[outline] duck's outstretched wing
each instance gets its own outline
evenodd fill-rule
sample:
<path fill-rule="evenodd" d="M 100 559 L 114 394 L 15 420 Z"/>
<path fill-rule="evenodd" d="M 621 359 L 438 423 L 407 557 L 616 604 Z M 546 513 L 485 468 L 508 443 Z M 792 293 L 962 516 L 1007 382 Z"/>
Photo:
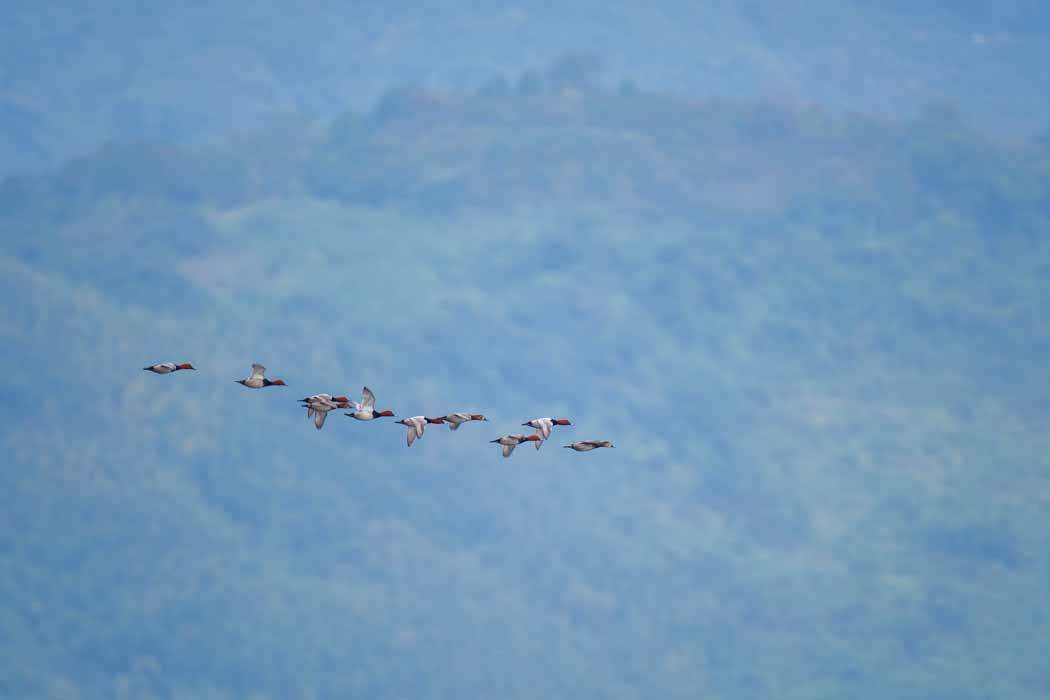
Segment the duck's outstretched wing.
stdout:
<path fill-rule="evenodd" d="M 362 401 L 359 408 L 368 409 L 373 409 L 375 404 L 375 397 L 372 391 L 367 387 L 363 387 L 362 392 Z"/>

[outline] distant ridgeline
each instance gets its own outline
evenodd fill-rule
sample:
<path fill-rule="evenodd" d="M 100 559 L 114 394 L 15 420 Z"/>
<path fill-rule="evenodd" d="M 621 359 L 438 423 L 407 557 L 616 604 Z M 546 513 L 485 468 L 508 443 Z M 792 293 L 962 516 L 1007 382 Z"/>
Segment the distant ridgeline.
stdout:
<path fill-rule="evenodd" d="M 89 5 L 70 3 L 57 6 L 15 1 L 0 24 L 0 175 L 47 172 L 108 142 L 147 141 L 201 143 L 238 130 L 255 129 L 287 114 L 329 117 L 349 106 L 360 109 L 372 104 L 389 85 L 422 84 L 442 89 L 484 84 L 494 94 L 507 86 L 533 92 L 553 82 L 596 77 L 594 56 L 600 58 L 610 81 L 632 80 L 653 90 L 693 97 L 720 96 L 745 100 L 771 96 L 840 110 L 905 118 L 935 99 L 957 104 L 983 130 L 1022 142 L 1050 124 L 1050 73 L 1042 68 L 1050 61 L 1050 18 L 1041 0 L 956 1 L 840 0 L 717 2 L 669 2 L 611 7 L 602 0 L 578 0 L 570 10 L 543 0 L 467 5 L 433 0 L 330 6 L 312 2 L 295 14 L 275 0 L 236 0 L 187 10 L 173 5 L 132 12 L 118 0 L 97 0 Z M 521 80 L 488 79 L 498 72 Z"/>

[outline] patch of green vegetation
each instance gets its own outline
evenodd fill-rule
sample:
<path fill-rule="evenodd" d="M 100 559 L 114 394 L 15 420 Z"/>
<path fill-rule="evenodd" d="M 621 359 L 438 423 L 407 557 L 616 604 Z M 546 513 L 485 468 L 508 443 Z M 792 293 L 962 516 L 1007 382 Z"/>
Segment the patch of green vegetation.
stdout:
<path fill-rule="evenodd" d="M 912 122 L 889 122 L 767 103 L 683 101 L 637 91 L 473 94 L 406 90 L 370 113 L 252 133 L 209 147 L 108 148 L 46 177 L 8 179 L 0 188 L 2 446 L 8 457 L 0 484 L 0 627 L 11 651 L 0 665 L 0 689 L 5 697 L 268 698 L 418 697 L 1042 697 L 1050 681 L 1041 654 L 1050 639 L 1047 603 L 1047 382 L 1050 158 L 1044 145 L 1008 149 L 967 129 L 952 112 L 932 111 Z M 357 392 L 364 383 L 401 416 L 478 409 L 492 419 L 452 433 L 435 425 L 408 451 L 401 426 L 333 417 L 318 433 L 293 402 L 316 391 Z M 574 419 L 539 453 L 526 446 L 504 461 L 487 441 L 540 414 Z M 291 387 L 253 392 L 233 384 L 257 360 Z M 192 361 L 200 370 L 158 378 L 138 368 L 161 360 Z M 613 438 L 618 449 L 578 455 L 556 445 L 587 438 Z"/>

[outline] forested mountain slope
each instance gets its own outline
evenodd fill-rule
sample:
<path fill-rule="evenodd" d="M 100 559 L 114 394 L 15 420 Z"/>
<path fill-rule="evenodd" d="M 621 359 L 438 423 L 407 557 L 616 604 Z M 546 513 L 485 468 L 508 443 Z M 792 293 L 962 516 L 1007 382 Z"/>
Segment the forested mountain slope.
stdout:
<path fill-rule="evenodd" d="M 676 697 L 793 698 L 1041 698 L 1047 693 L 1050 462 L 1047 390 L 1050 152 L 1040 145 L 1009 149 L 981 136 L 949 109 L 900 123 L 769 102 L 703 101 L 568 86 L 554 93 L 393 91 L 376 108 L 323 123 L 291 120 L 207 146 L 111 146 L 44 176 L 10 178 L 0 188 L 2 310 L 0 576 L 5 642 L 0 694 L 14 698 Z M 357 393 L 363 383 L 400 416 L 476 410 L 492 419 L 452 433 L 436 425 L 409 450 L 401 426 L 332 417 L 317 433 L 293 400 L 318 391 Z M 505 461 L 488 441 L 539 415 L 569 415 L 575 422 L 538 452 L 526 445 Z M 232 383 L 258 360 L 291 386 L 252 392 Z M 161 360 L 192 361 L 200 371 L 153 377 L 138 368 Z M 618 448 L 579 455 L 558 445 L 585 438 L 612 439 Z"/>

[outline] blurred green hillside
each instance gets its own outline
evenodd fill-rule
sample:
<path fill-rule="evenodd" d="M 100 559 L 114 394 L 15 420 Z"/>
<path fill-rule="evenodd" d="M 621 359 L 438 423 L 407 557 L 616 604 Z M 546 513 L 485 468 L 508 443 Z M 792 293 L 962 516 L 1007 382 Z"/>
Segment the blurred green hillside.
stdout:
<path fill-rule="evenodd" d="M 205 146 L 111 145 L 45 176 L 11 177 L 0 186 L 1 377 L 0 592 L 3 597 L 0 695 L 12 698 L 822 698 L 1046 698 L 1050 686 L 1043 654 L 1050 643 L 1050 406 L 1046 357 L 1050 347 L 1050 147 L 1000 145 L 945 107 L 899 122 L 768 101 L 696 101 L 592 86 L 583 72 L 538 76 L 530 89 L 492 83 L 482 91 L 391 90 L 375 107 L 322 122 L 291 118 Z M 401 426 L 335 416 L 317 433 L 293 400 L 318 391 L 358 393 L 363 383 L 400 416 L 472 410 L 492 419 L 451 433 L 435 425 L 409 450 Z M 506 461 L 488 441 L 541 414 L 573 418 L 541 451 L 524 446 Z M 251 392 L 233 384 L 256 360 L 291 386 Z M 559 446 L 576 439 L 613 439 L 618 449 L 578 455 Z M 200 371 L 153 377 L 138 368 L 162 361 L 193 362 Z"/>

